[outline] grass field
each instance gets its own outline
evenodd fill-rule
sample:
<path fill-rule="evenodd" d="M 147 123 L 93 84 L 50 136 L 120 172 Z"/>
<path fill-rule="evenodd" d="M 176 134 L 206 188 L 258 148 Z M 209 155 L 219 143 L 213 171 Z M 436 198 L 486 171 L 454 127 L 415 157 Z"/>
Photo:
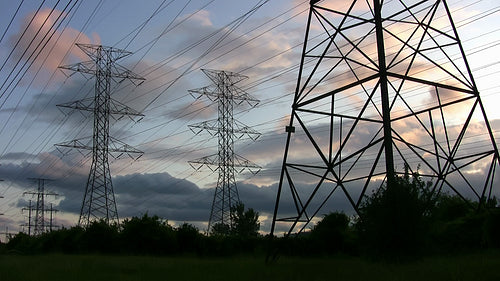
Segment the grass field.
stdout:
<path fill-rule="evenodd" d="M 254 281 L 265 280 L 361 280 L 365 281 L 382 280 L 426 280 L 500 280 L 500 252 L 485 253 L 443 257 L 433 257 L 414 262 L 397 264 L 372 261 L 353 257 L 319 258 L 296 258 L 282 257 L 275 263 L 266 266 L 264 258 L 250 257 L 216 258 L 111 256 L 71 255 L 36 255 L 30 256 L 0 255 L 0 281 L 31 280 L 71 281 L 130 280 L 202 280 L 207 281 L 214 280 L 221 281 L 225 280 L 240 281 L 250 280 Z"/>

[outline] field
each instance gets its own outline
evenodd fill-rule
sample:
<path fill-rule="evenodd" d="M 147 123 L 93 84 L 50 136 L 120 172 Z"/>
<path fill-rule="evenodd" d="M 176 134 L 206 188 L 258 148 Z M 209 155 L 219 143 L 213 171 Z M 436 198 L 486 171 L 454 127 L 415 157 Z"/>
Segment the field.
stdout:
<path fill-rule="evenodd" d="M 500 280 L 500 252 L 489 252 L 487 253 L 442 257 L 432 257 L 413 262 L 399 264 L 371 261 L 355 257 L 299 258 L 282 257 L 274 264 L 265 264 L 263 257 L 210 258 L 174 257 L 155 257 L 84 255 L 36 255 L 30 256 L 0 255 L 0 281 L 29 280 L 73 281 L 128 280 L 202 280 L 206 281 L 215 280 L 219 281 L 228 280 L 236 281 L 253 280 L 352 280 L 405 280 Z"/>

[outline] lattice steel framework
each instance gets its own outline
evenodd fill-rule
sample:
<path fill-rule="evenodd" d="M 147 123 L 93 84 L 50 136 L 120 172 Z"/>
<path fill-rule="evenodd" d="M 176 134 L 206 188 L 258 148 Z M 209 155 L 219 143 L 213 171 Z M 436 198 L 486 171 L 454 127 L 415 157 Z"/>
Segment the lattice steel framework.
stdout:
<path fill-rule="evenodd" d="M 234 141 L 247 136 L 255 141 L 261 134 L 233 118 L 233 106 L 245 103 L 252 107 L 256 106 L 260 102 L 235 85 L 248 77 L 233 72 L 203 69 L 202 71 L 207 75 L 214 84 L 202 88 L 190 90 L 189 91 L 193 97 L 198 98 L 205 96 L 213 102 L 217 102 L 218 106 L 218 119 L 214 120 L 206 121 L 188 126 L 196 135 L 203 131 L 207 131 L 213 136 L 218 137 L 218 153 L 212 155 L 189 161 L 190 165 L 197 170 L 206 164 L 213 172 L 218 171 L 218 180 L 213 200 L 208 226 L 209 232 L 215 224 L 231 225 L 231 217 L 230 215 L 231 207 L 240 201 L 238 191 L 236 185 L 235 174 L 248 170 L 253 173 L 259 172 L 260 167 L 249 160 L 235 153 L 234 148 Z"/>
<path fill-rule="evenodd" d="M 50 195 L 51 196 L 57 196 L 58 194 L 51 192 L 45 192 L 45 183 L 50 179 L 38 178 L 33 178 L 30 180 L 35 180 L 37 183 L 37 190 L 33 191 L 23 192 L 24 195 L 28 194 L 33 195 L 37 197 L 35 212 L 34 225 L 33 224 L 34 229 L 33 232 L 34 236 L 43 234 L 47 230 L 45 222 L 45 213 L 46 209 L 45 204 L 45 197 Z M 29 219 L 31 221 L 31 215 Z M 29 224 L 31 228 L 31 223 L 29 223 Z"/>
<path fill-rule="evenodd" d="M 60 68 L 93 75 L 95 79 L 95 97 L 58 105 L 60 107 L 92 112 L 94 120 L 92 145 L 88 145 L 86 141 L 82 139 L 74 140 L 56 145 L 58 146 L 92 150 L 92 162 L 87 182 L 79 219 L 79 225 L 87 227 L 92 221 L 104 219 L 107 223 L 119 223 L 118 215 L 110 172 L 108 158 L 111 153 L 127 154 L 131 157 L 142 154 L 142 152 L 109 136 L 110 116 L 143 116 L 142 114 L 112 99 L 110 95 L 112 81 L 116 78 L 123 80 L 128 79 L 133 80 L 145 80 L 138 75 L 116 63 L 116 61 L 127 56 L 132 53 L 123 50 L 99 45 L 77 44 L 80 49 L 92 59 L 92 60 L 66 66 L 60 66 Z"/>
<path fill-rule="evenodd" d="M 498 180 L 499 152 L 477 88 L 446 1 L 433 1 L 397 0 L 391 1 L 371 0 L 367 1 L 311 1 L 299 73 L 289 126 L 282 168 L 271 230 L 284 229 L 287 235 L 302 231 L 318 213 L 342 209 L 341 201 L 347 203 L 357 212 L 365 195 L 404 171 L 406 165 L 412 173 L 418 172 L 425 181 L 432 181 L 432 192 L 448 192 L 483 202 L 497 191 L 492 189 Z"/>

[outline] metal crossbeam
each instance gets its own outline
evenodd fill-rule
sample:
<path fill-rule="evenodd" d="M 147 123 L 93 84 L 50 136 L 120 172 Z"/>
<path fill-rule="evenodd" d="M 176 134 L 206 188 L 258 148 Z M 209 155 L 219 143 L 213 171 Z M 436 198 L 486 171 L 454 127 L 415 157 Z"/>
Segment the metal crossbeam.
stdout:
<path fill-rule="evenodd" d="M 431 192 L 449 192 L 484 203 L 494 194 L 493 188 L 499 169 L 499 151 L 463 48 L 446 1 L 409 0 L 405 1 L 352 1 L 350 5 L 336 5 L 335 1 L 311 1 L 299 72 L 289 125 L 286 130 L 287 139 L 274 212 L 271 235 L 278 227 L 288 235 L 303 231 L 318 213 L 335 210 L 331 199 L 341 197 L 348 201 L 356 213 L 367 193 L 378 189 L 409 168 L 410 173 L 418 173 L 423 180 L 432 182 Z M 475 176 L 479 171 L 485 175 L 480 178 Z"/>

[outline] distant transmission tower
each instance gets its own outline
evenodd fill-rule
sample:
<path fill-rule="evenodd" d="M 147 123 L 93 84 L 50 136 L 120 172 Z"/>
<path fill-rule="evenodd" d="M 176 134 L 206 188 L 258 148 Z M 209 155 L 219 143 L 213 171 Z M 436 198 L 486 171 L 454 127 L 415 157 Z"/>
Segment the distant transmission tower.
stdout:
<path fill-rule="evenodd" d="M 190 161 L 191 166 L 197 170 L 206 164 L 213 171 L 218 171 L 218 181 L 213 200 L 208 227 L 209 232 L 214 225 L 222 224 L 228 226 L 232 225 L 230 215 L 231 207 L 240 201 L 235 179 L 235 174 L 241 172 L 246 169 L 253 173 L 259 172 L 260 167 L 234 152 L 234 141 L 241 138 L 246 135 L 255 140 L 261 135 L 258 132 L 236 120 L 233 117 L 233 107 L 245 103 L 254 108 L 260 102 L 235 85 L 248 77 L 239 74 L 225 71 L 209 70 L 204 69 L 203 71 L 210 79 L 215 84 L 201 88 L 190 90 L 189 91 L 193 97 L 198 98 L 205 96 L 214 102 L 218 102 L 218 119 L 202 122 L 197 124 L 189 125 L 190 129 L 197 135 L 204 130 L 208 131 L 211 135 L 218 137 L 218 153 Z"/>
<path fill-rule="evenodd" d="M 23 227 L 23 231 L 24 231 L 24 227 L 28 227 L 28 235 L 31 235 L 32 221 L 32 211 L 33 209 L 32 200 L 29 200 L 29 204 L 28 207 L 22 208 L 22 211 L 28 210 L 28 223 L 26 224 L 27 223 L 20 225 Z"/>
<path fill-rule="evenodd" d="M 58 105 L 58 106 L 68 108 L 92 112 L 94 119 L 92 146 L 79 139 L 59 144 L 57 146 L 92 150 L 92 162 L 80 214 L 79 225 L 86 226 L 93 221 L 104 219 L 108 223 L 119 223 L 108 160 L 110 153 L 128 154 L 131 158 L 133 154 L 142 154 L 142 152 L 109 136 L 109 122 L 110 116 L 125 116 L 144 116 L 138 112 L 110 98 L 111 83 L 114 78 L 136 80 L 143 80 L 145 79 L 119 65 L 115 61 L 132 54 L 129 52 L 115 48 L 98 45 L 76 44 L 80 49 L 92 59 L 89 61 L 67 66 L 60 66 L 60 68 L 93 75 L 95 79 L 95 97 Z"/>
<path fill-rule="evenodd" d="M 42 178 L 31 178 L 36 181 L 38 186 L 36 191 L 32 191 L 24 192 L 24 195 L 28 194 L 33 195 L 37 197 L 36 205 L 35 210 L 34 225 L 31 224 L 31 213 L 32 211 L 31 202 L 30 200 L 29 213 L 30 211 L 29 220 L 30 220 L 29 224 L 29 234 L 31 234 L 31 228 L 33 225 L 34 229 L 33 234 L 38 235 L 42 234 L 47 231 L 45 221 L 45 211 L 47 211 L 45 204 L 45 196 L 57 196 L 58 194 L 51 192 L 45 192 L 45 183 L 50 180 Z M 51 215 L 52 218 L 52 212 Z"/>
<path fill-rule="evenodd" d="M 0 195 L 0 199 L 5 198 L 1 195 Z M 5 215 L 2 213 L 0 213 L 0 216 Z M 2 180 L 4 179 L 0 179 L 0 182 L 4 181 Z M 0 166 L 1 166 L 1 165 L 0 164 Z"/>
<path fill-rule="evenodd" d="M 57 228 L 60 226 L 54 225 L 54 216 L 53 214 L 58 212 L 59 210 L 53 208 L 53 204 L 51 203 L 49 208 L 45 209 L 49 212 L 49 223 L 48 228 L 50 233 L 53 229 L 53 228 Z"/>
<path fill-rule="evenodd" d="M 0 199 L 3 199 L 4 198 L 1 194 L 0 197 Z M 0 213 L 0 216 L 5 215 L 2 213 Z M 4 180 L 0 179 L 0 182 Z"/>
<path fill-rule="evenodd" d="M 482 102 L 446 1 L 353 1 L 344 4 L 340 1 L 316 1 L 311 1 L 299 73 L 289 126 L 285 129 L 288 134 L 271 230 L 271 234 L 278 228 L 288 234 L 303 231 L 316 215 L 342 208 L 338 202 L 348 202 L 357 213 L 365 195 L 391 181 L 407 167 L 411 173 L 418 173 L 423 180 L 432 182 L 431 191 L 437 193 L 444 191 L 466 198 L 474 198 L 482 204 L 491 196 L 499 165 L 499 151 Z"/>

